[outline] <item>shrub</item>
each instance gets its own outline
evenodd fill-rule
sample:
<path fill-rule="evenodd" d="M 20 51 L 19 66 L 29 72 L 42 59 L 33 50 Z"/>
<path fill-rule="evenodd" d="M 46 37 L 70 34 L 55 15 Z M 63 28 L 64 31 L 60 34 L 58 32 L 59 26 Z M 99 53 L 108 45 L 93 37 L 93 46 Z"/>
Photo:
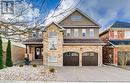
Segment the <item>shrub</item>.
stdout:
<path fill-rule="evenodd" d="M 24 65 L 29 65 L 30 63 L 30 61 L 28 57 L 26 57 L 24 63 L 26 64 Z"/>
<path fill-rule="evenodd" d="M 37 65 L 35 64 L 33 64 L 33 67 L 37 67 Z"/>
<path fill-rule="evenodd" d="M 13 65 L 11 52 L 11 43 L 9 39 L 7 48 L 6 53 L 6 66 L 8 67 L 12 67 Z"/>
<path fill-rule="evenodd" d="M 55 71 L 55 69 L 53 68 L 49 68 L 49 71 L 52 73 L 56 72 Z"/>
<path fill-rule="evenodd" d="M 22 63 L 21 65 L 20 63 L 19 67 L 23 67 Z"/>
<path fill-rule="evenodd" d="M 4 67 L 5 66 L 1 64 L 0 67 L 0 69 L 3 69 Z"/>
<path fill-rule="evenodd" d="M 2 40 L 0 36 L 0 69 L 3 69 L 4 68 L 3 57 L 3 53 L 2 44 Z"/>

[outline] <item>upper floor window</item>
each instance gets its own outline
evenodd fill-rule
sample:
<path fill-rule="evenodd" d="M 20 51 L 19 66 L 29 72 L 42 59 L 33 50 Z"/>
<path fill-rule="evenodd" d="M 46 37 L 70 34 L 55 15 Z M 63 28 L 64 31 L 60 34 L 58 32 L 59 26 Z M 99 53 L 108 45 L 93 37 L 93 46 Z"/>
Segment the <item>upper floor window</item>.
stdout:
<path fill-rule="evenodd" d="M 114 39 L 118 38 L 118 34 L 117 31 L 114 31 Z"/>
<path fill-rule="evenodd" d="M 71 29 L 67 29 L 66 32 L 66 36 L 69 37 L 71 36 Z"/>
<path fill-rule="evenodd" d="M 125 31 L 125 37 L 123 38 L 130 38 L 130 31 Z"/>
<path fill-rule="evenodd" d="M 86 29 L 82 29 L 82 37 L 86 37 Z"/>
<path fill-rule="evenodd" d="M 49 35 L 49 50 L 56 50 L 57 41 L 57 37 L 55 32 L 50 32 Z"/>
<path fill-rule="evenodd" d="M 90 37 L 94 37 L 94 29 L 90 29 Z"/>
<path fill-rule="evenodd" d="M 81 16 L 73 15 L 72 17 L 71 15 L 71 20 L 74 21 L 81 21 L 82 16 L 81 18 Z"/>
<path fill-rule="evenodd" d="M 39 37 L 42 37 L 42 32 L 39 32 Z"/>
<path fill-rule="evenodd" d="M 36 31 L 32 31 L 32 37 L 36 37 Z"/>
<path fill-rule="evenodd" d="M 74 29 L 74 37 L 78 37 L 79 35 L 79 30 L 78 29 Z"/>

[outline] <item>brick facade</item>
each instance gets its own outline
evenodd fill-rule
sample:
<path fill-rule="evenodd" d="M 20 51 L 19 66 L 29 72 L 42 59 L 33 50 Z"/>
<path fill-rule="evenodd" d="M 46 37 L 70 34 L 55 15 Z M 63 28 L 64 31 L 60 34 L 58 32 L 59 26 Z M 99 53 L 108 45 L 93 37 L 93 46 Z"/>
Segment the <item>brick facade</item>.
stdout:
<path fill-rule="evenodd" d="M 125 32 L 124 34 L 125 31 L 123 30 L 109 30 L 109 40 L 114 39 L 114 31 L 118 31 L 117 32 L 118 37 L 117 35 L 118 38 L 115 39 L 120 40 L 126 39 L 124 37 Z"/>
<path fill-rule="evenodd" d="M 127 40 L 129 39 L 125 39 L 125 31 L 130 31 L 130 29 L 126 28 L 114 28 L 110 27 L 109 29 L 104 32 L 103 31 L 100 35 L 100 37 L 105 43 L 106 41 L 106 45 L 103 47 L 103 63 L 106 64 L 106 63 L 112 63 L 117 66 L 119 62 L 118 58 L 119 60 L 118 53 L 120 51 L 128 51 L 128 53 L 130 49 L 129 45 L 114 45 L 114 46 L 109 42 L 112 40 L 118 40 L 116 41 L 121 40 Z M 117 38 L 114 38 L 114 31 L 118 32 L 117 33 Z M 110 58 L 110 54 L 111 55 L 113 56 Z M 113 60 L 110 62 L 110 59 L 111 59 Z"/>

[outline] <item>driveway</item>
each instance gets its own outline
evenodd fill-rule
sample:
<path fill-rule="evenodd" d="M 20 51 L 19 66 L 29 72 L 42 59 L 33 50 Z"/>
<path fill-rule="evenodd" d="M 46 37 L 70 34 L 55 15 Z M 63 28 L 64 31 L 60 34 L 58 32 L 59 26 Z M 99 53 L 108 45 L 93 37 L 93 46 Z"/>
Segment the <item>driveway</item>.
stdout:
<path fill-rule="evenodd" d="M 56 81 L 101 81 L 99 82 L 104 81 L 119 81 L 117 82 L 121 81 L 123 82 L 128 81 L 126 82 L 130 81 L 130 71 L 124 69 L 108 66 L 104 66 L 100 67 L 94 66 L 78 67 L 71 67 L 68 66 L 64 67 L 57 67 L 56 70 L 57 68 L 56 77 Z"/>

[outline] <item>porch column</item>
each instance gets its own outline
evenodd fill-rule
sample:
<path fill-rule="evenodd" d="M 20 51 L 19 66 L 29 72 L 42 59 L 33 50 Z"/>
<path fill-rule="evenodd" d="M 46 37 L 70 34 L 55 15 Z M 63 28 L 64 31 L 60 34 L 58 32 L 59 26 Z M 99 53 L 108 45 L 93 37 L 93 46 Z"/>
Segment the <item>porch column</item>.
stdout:
<path fill-rule="evenodd" d="M 114 51 L 113 62 L 116 67 L 118 64 L 118 56 L 117 51 L 118 53 L 117 48 L 116 46 L 114 49 Z"/>
<path fill-rule="evenodd" d="M 29 58 L 31 62 L 33 60 L 33 56 L 31 52 L 31 50 L 32 46 L 27 47 L 29 48 Z"/>
<path fill-rule="evenodd" d="M 26 55 L 28 53 L 27 46 L 26 44 Z"/>
<path fill-rule="evenodd" d="M 31 55 L 31 45 L 29 48 L 29 52 Z"/>

